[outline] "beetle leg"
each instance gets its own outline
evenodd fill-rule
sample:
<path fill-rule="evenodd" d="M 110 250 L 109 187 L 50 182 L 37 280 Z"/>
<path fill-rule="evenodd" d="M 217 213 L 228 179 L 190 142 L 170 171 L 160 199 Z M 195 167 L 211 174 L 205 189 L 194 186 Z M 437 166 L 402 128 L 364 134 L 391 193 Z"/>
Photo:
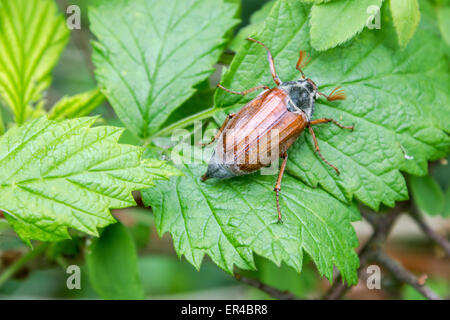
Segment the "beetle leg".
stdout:
<path fill-rule="evenodd" d="M 339 85 L 338 87 L 334 88 L 332 92 L 328 95 L 318 92 L 319 95 L 326 97 L 326 98 L 328 101 L 341 100 L 345 100 L 346 98 L 345 94 L 343 90 Z"/>
<path fill-rule="evenodd" d="M 222 125 L 219 129 L 215 136 L 212 139 L 209 143 L 201 144 L 202 147 L 204 147 L 214 142 L 220 135 L 226 127 L 230 119 L 232 119 L 235 114 L 233 112 L 232 114 L 228 114 Z"/>
<path fill-rule="evenodd" d="M 339 127 L 343 129 L 348 129 L 353 130 L 354 128 L 354 126 L 345 126 L 336 121 L 336 120 L 328 118 L 322 118 L 324 119 L 319 119 L 310 121 L 309 124 L 310 125 L 314 125 L 319 124 L 332 122 L 333 123 Z"/>
<path fill-rule="evenodd" d="M 274 189 L 274 190 L 276 193 L 276 203 L 278 215 L 278 222 L 282 222 L 282 218 L 281 213 L 279 202 L 279 193 L 281 189 L 281 182 L 285 169 L 288 157 L 287 153 L 286 153 L 281 156 L 283 159 L 283 160 L 279 173 L 276 185 Z"/>
<path fill-rule="evenodd" d="M 315 151 L 317 152 L 319 156 L 323 161 L 334 169 L 338 175 L 340 174 L 339 170 L 335 166 L 325 159 L 325 158 L 321 153 L 315 134 L 311 126 L 309 125 L 308 124 L 308 128 L 311 135 L 313 139 L 315 147 Z"/>
<path fill-rule="evenodd" d="M 227 92 L 234 94 L 241 95 L 245 95 L 254 91 L 261 89 L 267 90 L 270 89 L 268 86 L 264 85 L 260 85 L 256 87 L 248 89 L 244 91 L 233 91 L 224 87 L 220 84 L 218 84 L 217 87 Z"/>
<path fill-rule="evenodd" d="M 277 75 L 273 58 L 271 53 L 268 47 L 261 42 L 255 39 L 249 37 L 249 38 L 246 39 L 248 40 L 259 44 L 265 48 L 267 52 L 267 56 L 269 63 L 270 68 L 273 79 L 276 84 L 279 85 L 281 84 L 281 81 Z"/>
<path fill-rule="evenodd" d="M 302 69 L 311 61 L 311 57 L 307 57 L 307 53 L 306 52 L 301 50 L 299 54 L 299 58 L 296 65 L 296 69 L 301 73 L 303 79 L 305 79 L 305 75 Z"/>

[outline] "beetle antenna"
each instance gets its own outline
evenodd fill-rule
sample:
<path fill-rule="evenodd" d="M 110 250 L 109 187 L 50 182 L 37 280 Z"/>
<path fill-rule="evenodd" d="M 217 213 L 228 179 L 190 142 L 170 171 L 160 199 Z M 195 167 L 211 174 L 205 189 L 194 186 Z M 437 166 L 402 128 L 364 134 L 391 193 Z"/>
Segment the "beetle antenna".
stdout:
<path fill-rule="evenodd" d="M 302 78 L 305 79 L 305 75 L 302 69 L 306 67 L 306 66 L 311 60 L 311 59 L 307 54 L 305 51 L 301 50 L 299 54 L 299 58 L 296 65 L 296 69 L 302 74 Z"/>
<path fill-rule="evenodd" d="M 346 98 L 344 91 L 341 86 L 337 86 L 339 87 L 334 88 L 332 92 L 328 95 L 324 94 L 319 92 L 319 94 L 327 98 L 328 101 L 343 100 L 347 99 Z"/>

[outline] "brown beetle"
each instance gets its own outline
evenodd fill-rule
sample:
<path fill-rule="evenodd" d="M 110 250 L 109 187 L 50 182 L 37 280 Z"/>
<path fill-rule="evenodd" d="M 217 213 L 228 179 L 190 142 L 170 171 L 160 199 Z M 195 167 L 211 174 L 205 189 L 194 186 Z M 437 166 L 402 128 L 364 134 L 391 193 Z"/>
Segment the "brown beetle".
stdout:
<path fill-rule="evenodd" d="M 335 88 L 329 96 L 318 91 L 316 84 L 310 79 L 306 78 L 302 69 L 309 61 L 305 61 L 306 53 L 301 51 L 296 67 L 302 75 L 301 79 L 295 81 L 281 82 L 276 73 L 273 58 L 268 48 L 258 40 L 248 38 L 247 40 L 258 43 L 266 49 L 272 77 L 277 86 L 271 89 L 264 84 L 241 92 L 233 91 L 222 87 L 219 83 L 218 87 L 232 94 L 244 95 L 259 89 L 265 89 L 262 93 L 248 103 L 237 114 L 229 114 L 219 130 L 208 145 L 218 139 L 217 145 L 209 163 L 207 171 L 201 178 L 202 181 L 212 178 L 224 179 L 251 173 L 269 164 L 281 156 L 283 160 L 275 188 L 278 218 L 281 222 L 281 213 L 279 203 L 279 193 L 281 189 L 281 182 L 288 158 L 287 151 L 303 131 L 307 127 L 313 139 L 316 151 L 321 159 L 339 174 L 339 170 L 324 158 L 320 151 L 312 125 L 332 122 L 342 128 L 353 129 L 353 126 L 343 126 L 336 121 L 328 118 L 311 120 L 314 109 L 314 102 L 320 96 L 324 96 L 328 101 L 345 100 L 345 95 L 340 87 Z M 275 144 L 278 150 L 273 147 L 273 135 L 275 131 L 277 138 Z"/>

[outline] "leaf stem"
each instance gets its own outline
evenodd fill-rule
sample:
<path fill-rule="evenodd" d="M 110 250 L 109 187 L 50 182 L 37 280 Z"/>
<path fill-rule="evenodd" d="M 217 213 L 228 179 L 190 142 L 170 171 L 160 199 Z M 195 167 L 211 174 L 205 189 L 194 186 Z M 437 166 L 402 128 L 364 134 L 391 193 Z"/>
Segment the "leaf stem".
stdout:
<path fill-rule="evenodd" d="M 426 298 L 430 300 L 443 300 L 437 294 L 428 287 L 420 284 L 416 276 L 404 268 L 401 264 L 390 257 L 380 250 L 376 253 L 374 257 L 376 261 L 383 265 L 396 279 L 407 284 L 411 286 L 420 293 Z"/>
<path fill-rule="evenodd" d="M 226 110 L 228 108 L 217 108 L 213 107 L 187 117 L 172 124 L 164 128 L 157 132 L 153 135 L 146 139 L 143 146 L 147 146 L 154 138 L 167 135 L 174 131 L 174 130 L 184 128 L 192 124 L 196 121 L 206 119 L 211 117 L 220 111 Z"/>
<path fill-rule="evenodd" d="M 49 244 L 45 242 L 43 242 L 25 254 L 17 260 L 10 266 L 1 274 L 0 275 L 0 287 L 19 270 L 29 261 L 38 256 L 47 248 Z"/>
<path fill-rule="evenodd" d="M 440 235 L 429 226 L 426 223 L 421 215 L 418 211 L 417 207 L 413 205 L 411 209 L 411 213 L 410 214 L 422 231 L 432 240 L 440 246 L 444 251 L 448 258 L 449 256 L 450 258 L 450 242 L 446 239 Z"/>

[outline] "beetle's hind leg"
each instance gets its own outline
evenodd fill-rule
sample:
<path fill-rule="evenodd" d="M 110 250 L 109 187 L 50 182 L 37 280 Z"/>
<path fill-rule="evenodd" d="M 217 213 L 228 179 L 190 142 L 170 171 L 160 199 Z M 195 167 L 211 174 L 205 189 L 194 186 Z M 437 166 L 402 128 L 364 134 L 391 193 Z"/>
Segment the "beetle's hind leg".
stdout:
<path fill-rule="evenodd" d="M 313 139 L 315 147 L 315 150 L 319 156 L 324 162 L 335 170 L 338 175 L 340 174 L 340 172 L 337 167 L 332 164 L 327 160 L 325 158 L 322 154 L 319 147 L 318 142 L 313 129 L 312 128 L 310 124 L 313 122 L 310 122 L 310 123 L 308 126 L 309 131 Z"/>
<path fill-rule="evenodd" d="M 285 170 L 288 157 L 287 153 L 286 153 L 282 155 L 283 160 L 279 173 L 276 185 L 274 189 L 274 190 L 276 194 L 276 203 L 278 215 L 278 222 L 281 223 L 282 223 L 282 219 L 280 207 L 279 202 L 279 193 L 281 189 L 281 183 L 283 175 Z"/>
<path fill-rule="evenodd" d="M 236 115 L 233 113 L 229 114 L 228 114 L 222 125 L 219 129 L 215 136 L 211 139 L 211 141 L 207 143 L 201 144 L 202 147 L 204 147 L 214 142 L 221 134 L 226 127 L 230 119 L 231 119 Z"/>

